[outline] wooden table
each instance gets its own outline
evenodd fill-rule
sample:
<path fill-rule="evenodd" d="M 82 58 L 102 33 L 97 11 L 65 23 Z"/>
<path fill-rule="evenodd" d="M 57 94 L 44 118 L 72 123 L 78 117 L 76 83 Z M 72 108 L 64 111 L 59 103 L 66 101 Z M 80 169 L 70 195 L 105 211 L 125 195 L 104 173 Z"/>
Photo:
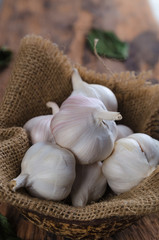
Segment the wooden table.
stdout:
<path fill-rule="evenodd" d="M 130 47 L 130 51 L 128 60 L 124 62 L 110 61 L 105 60 L 113 72 L 119 72 L 129 70 L 133 70 L 137 72 L 144 70 L 152 69 L 154 73 L 152 79 L 154 83 L 158 82 L 159 72 L 159 63 L 158 59 L 159 53 L 159 46 L 158 25 L 152 14 L 149 6 L 147 0 L 110 0 L 89 0 L 85 1 L 79 0 L 78 1 L 70 0 L 66 1 L 62 0 L 43 0 L 39 1 L 33 0 L 13 0 L 15 1 L 5 0 L 0 5 L 0 45 L 6 45 L 13 50 L 15 57 L 19 47 L 20 39 L 27 34 L 38 34 L 53 41 L 58 44 L 60 49 L 64 51 L 69 57 L 72 62 L 81 64 L 90 69 L 100 72 L 106 72 L 105 68 L 97 58 L 90 53 L 85 44 L 85 34 L 93 27 L 114 31 L 118 36 L 122 40 L 129 42 Z M 62 237 L 57 237 L 52 234 L 40 229 L 29 222 L 14 208 L 4 203 L 0 203 L 0 213 L 7 216 L 16 231 L 18 236 L 25 240 L 48 240 L 55 239 L 62 240 Z M 159 239 L 159 213 L 144 217 L 130 227 L 112 236 L 107 240 L 155 240 Z M 0 99 L 1 101 L 8 82 L 12 67 L 12 64 L 8 69 L 0 73 Z"/>

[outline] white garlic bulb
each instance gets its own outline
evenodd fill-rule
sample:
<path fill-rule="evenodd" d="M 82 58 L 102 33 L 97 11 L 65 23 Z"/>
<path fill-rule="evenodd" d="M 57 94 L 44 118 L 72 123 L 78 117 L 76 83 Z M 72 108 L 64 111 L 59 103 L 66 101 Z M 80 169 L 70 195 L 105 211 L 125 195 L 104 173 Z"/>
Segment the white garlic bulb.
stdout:
<path fill-rule="evenodd" d="M 159 164 L 159 141 L 146 134 L 142 133 L 136 133 L 131 135 L 128 137 L 132 138 L 138 142 L 141 148 L 145 154 L 148 161 L 150 165 L 154 166 L 158 166 L 156 165 Z"/>
<path fill-rule="evenodd" d="M 106 190 L 107 184 L 106 178 L 104 176 L 102 172 L 102 162 L 96 162 L 96 163 L 88 165 L 77 165 L 76 168 L 76 177 L 71 191 L 71 195 L 72 205 L 76 207 L 83 207 L 88 203 L 92 201 L 96 201 L 100 199 L 102 197 Z"/>
<path fill-rule="evenodd" d="M 128 126 L 122 124 L 118 124 L 117 127 L 118 132 L 117 137 L 116 141 L 117 139 L 118 141 L 118 139 L 126 137 L 134 133 L 133 132 Z"/>
<path fill-rule="evenodd" d="M 54 144 L 54 139 L 52 133 L 51 135 L 50 124 L 53 117 L 53 115 L 44 115 L 42 116 L 38 116 L 31 119 L 26 122 L 23 127 L 28 133 L 31 139 L 32 144 L 34 144 L 38 142 L 53 142 Z M 57 104 L 53 102 L 49 102 L 45 105 L 47 105 L 47 107 L 51 107 L 54 114 L 56 114 L 59 110 L 59 108 Z"/>
<path fill-rule="evenodd" d="M 151 174 L 155 169 L 155 167 L 150 165 L 146 156 L 144 152 L 140 146 L 137 141 L 131 138 L 127 137 L 128 138 L 122 138 L 115 142 L 114 150 L 112 153 L 108 158 L 104 160 L 102 168 L 103 174 L 104 174 L 111 189 L 117 194 L 119 194 L 125 192 L 129 190 L 133 187 L 139 184 L 143 179 Z"/>
<path fill-rule="evenodd" d="M 116 112 L 111 112 L 107 111 L 104 105 L 100 100 L 94 98 L 90 98 L 83 96 L 78 95 L 74 96 L 71 96 L 64 101 L 60 108 L 60 110 L 54 117 L 51 122 L 51 130 L 55 140 L 57 144 L 72 151 L 76 157 L 79 164 L 88 164 L 103 160 L 110 155 L 112 151 L 114 146 L 114 142 L 117 136 L 117 130 L 116 123 L 112 120 L 121 120 L 121 115 Z"/>
<path fill-rule="evenodd" d="M 56 145 L 49 143 L 44 143 L 40 142 L 42 143 L 37 143 L 31 146 L 26 153 L 22 161 L 21 166 L 21 172 L 19 176 L 15 178 L 10 182 L 10 186 L 11 190 L 16 191 L 18 188 L 25 187 L 32 196 L 38 197 L 50 200 L 62 200 L 66 198 L 69 194 L 71 190 L 75 177 L 75 159 L 72 153 L 67 150 L 60 147 Z"/>
<path fill-rule="evenodd" d="M 54 142 L 54 138 L 52 134 L 51 135 L 50 124 L 53 117 L 53 115 L 45 115 L 43 116 L 38 116 L 31 119 L 27 121 L 23 127 L 28 133 L 30 137 L 32 144 L 34 144 L 38 142 Z"/>
<path fill-rule="evenodd" d="M 112 111 L 117 111 L 118 107 L 118 103 L 115 95 L 110 89 L 104 86 L 97 84 L 89 84 L 83 81 L 79 74 L 78 70 L 75 68 L 74 67 L 72 77 L 72 81 L 73 91 L 71 95 L 73 96 L 78 95 L 83 95 L 89 97 L 96 98 L 102 101 L 107 109 L 107 110 Z"/>

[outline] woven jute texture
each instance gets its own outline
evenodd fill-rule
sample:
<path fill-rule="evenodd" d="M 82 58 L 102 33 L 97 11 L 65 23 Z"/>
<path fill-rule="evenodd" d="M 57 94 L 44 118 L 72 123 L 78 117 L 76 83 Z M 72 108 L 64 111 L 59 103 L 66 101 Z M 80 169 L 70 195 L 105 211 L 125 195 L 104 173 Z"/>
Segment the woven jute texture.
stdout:
<path fill-rule="evenodd" d="M 28 137 L 25 131 L 22 127 L 25 122 L 35 116 L 49 114 L 52 112 L 46 106 L 46 102 L 51 101 L 55 101 L 60 105 L 69 95 L 72 91 L 71 82 L 72 65 L 55 44 L 38 36 L 30 35 L 22 39 L 18 53 L 16 57 L 8 86 L 4 97 L 0 107 L 0 199 L 18 208 L 26 217 L 39 226 L 58 235 L 58 234 L 75 239 L 96 239 L 113 234 L 114 232 L 127 226 L 140 217 L 158 211 L 159 209 L 159 168 L 129 192 L 116 196 L 111 195 L 107 198 L 107 194 L 98 202 L 90 204 L 83 208 L 75 208 L 65 201 L 61 202 L 47 201 L 31 197 L 23 188 L 14 194 L 10 191 L 8 185 L 9 181 L 20 173 L 20 167 L 21 161 L 26 151 L 30 145 Z M 155 85 L 147 84 L 148 74 L 142 73 L 137 76 L 134 73 L 126 72 L 109 77 L 105 74 L 98 74 L 79 66 L 78 67 L 81 76 L 87 83 L 96 83 L 104 85 L 108 87 L 115 93 L 119 103 L 119 110 L 123 117 L 122 123 L 126 124 L 136 132 L 141 132 L 146 133 L 159 140 L 159 85 Z"/>

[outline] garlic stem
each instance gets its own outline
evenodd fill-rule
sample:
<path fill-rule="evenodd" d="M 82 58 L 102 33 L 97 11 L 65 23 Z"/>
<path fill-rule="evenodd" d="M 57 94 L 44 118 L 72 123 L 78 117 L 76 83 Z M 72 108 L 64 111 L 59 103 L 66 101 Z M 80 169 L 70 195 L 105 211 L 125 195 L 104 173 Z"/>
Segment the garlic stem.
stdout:
<path fill-rule="evenodd" d="M 9 186 L 11 190 L 15 192 L 16 190 L 20 188 L 25 186 L 26 182 L 27 182 L 28 174 L 21 174 L 16 178 L 14 178 L 14 179 L 10 181 Z"/>
<path fill-rule="evenodd" d="M 49 102 L 46 103 L 46 105 L 48 108 L 52 108 L 52 114 L 57 114 L 55 113 L 59 112 L 59 106 L 54 102 L 49 101 Z"/>
<path fill-rule="evenodd" d="M 94 52 L 95 56 L 99 59 L 100 63 L 101 61 L 104 66 L 107 72 L 108 71 L 112 77 L 114 77 L 114 73 L 108 66 L 108 61 L 109 61 L 107 58 L 107 66 L 106 64 L 103 60 L 99 55 L 97 52 L 97 47 L 96 49 L 97 45 L 97 42 L 98 44 L 99 39 L 95 38 L 97 39 L 94 39 Z"/>
<path fill-rule="evenodd" d="M 119 112 L 115 112 L 104 110 L 99 110 L 95 112 L 94 115 L 95 119 L 104 120 L 115 120 L 113 121 L 117 120 L 121 120 L 122 118 L 121 114 Z"/>
<path fill-rule="evenodd" d="M 81 85 L 81 88 L 85 83 L 80 76 L 78 70 L 75 68 L 73 68 L 72 79 L 71 78 L 72 82 L 73 90 L 78 90 L 80 85 Z"/>

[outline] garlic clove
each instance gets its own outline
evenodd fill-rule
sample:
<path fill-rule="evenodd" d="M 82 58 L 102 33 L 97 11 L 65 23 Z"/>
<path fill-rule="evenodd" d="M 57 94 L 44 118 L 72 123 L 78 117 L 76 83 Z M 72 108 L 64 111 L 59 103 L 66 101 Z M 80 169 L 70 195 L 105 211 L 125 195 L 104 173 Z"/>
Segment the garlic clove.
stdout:
<path fill-rule="evenodd" d="M 31 119 L 26 122 L 23 127 L 28 133 L 30 137 L 32 144 L 34 144 L 38 142 L 52 142 L 54 143 L 55 141 L 50 129 L 50 124 L 53 117 L 53 115 L 45 115 L 43 116 L 38 116 Z"/>
<path fill-rule="evenodd" d="M 67 98 L 60 108 L 60 110 L 54 117 L 51 122 L 51 130 L 55 140 L 57 144 L 61 146 L 70 150 L 76 157 L 79 164 L 90 164 L 99 161 L 103 160 L 110 155 L 112 151 L 114 146 L 114 142 L 117 136 L 117 132 L 116 123 L 110 120 L 108 121 L 104 120 L 104 121 L 94 116 L 98 116 L 98 112 L 102 112 L 103 115 L 105 110 L 106 114 L 107 119 L 109 114 L 104 105 L 100 100 L 79 95 L 71 96 Z M 114 112 L 113 114 L 113 120 L 114 118 Z"/>
<path fill-rule="evenodd" d="M 24 157 L 21 164 L 21 172 L 19 176 L 11 181 L 9 185 L 12 191 L 15 191 L 21 187 L 25 187 L 32 196 L 38 197 L 50 200 L 54 200 L 57 201 L 65 199 L 69 194 L 71 190 L 75 177 L 75 159 L 72 153 L 65 149 L 59 147 L 59 146 L 49 143 L 44 143 L 40 142 L 33 145 L 29 148 Z"/>
<path fill-rule="evenodd" d="M 144 152 L 147 158 L 147 160 L 151 166 L 157 166 L 158 163 L 159 165 L 159 141 L 146 134 L 142 133 L 135 133 L 131 135 L 128 137 L 132 138 L 137 141 Z"/>
<path fill-rule="evenodd" d="M 115 140 L 121 139 L 119 138 L 124 138 L 132 134 L 133 134 L 133 132 L 129 127 L 125 125 L 119 124 L 118 126 L 117 124 L 118 136 L 117 134 L 117 139 Z"/>
<path fill-rule="evenodd" d="M 38 116 L 31 119 L 27 121 L 23 127 L 28 133 L 30 136 L 32 144 L 34 144 L 38 142 L 55 142 L 52 133 L 51 135 L 50 124 L 53 117 L 58 111 L 59 113 L 59 106 L 54 102 L 47 102 L 46 105 L 47 107 L 52 108 L 52 112 L 54 115 L 48 115 Z"/>
<path fill-rule="evenodd" d="M 115 145 L 114 150 L 112 153 L 108 158 L 104 160 L 102 168 L 103 173 L 106 178 L 109 185 L 112 190 L 117 194 L 119 194 L 125 192 L 129 190 L 133 187 L 135 186 L 146 177 L 150 175 L 155 169 L 155 167 L 152 167 L 148 162 L 145 154 L 136 140 L 129 138 L 122 138 L 115 142 Z"/>
<path fill-rule="evenodd" d="M 71 95 L 71 96 L 80 95 L 86 96 L 89 97 L 96 98 L 102 101 L 107 109 L 107 110 L 112 111 L 117 111 L 118 105 L 118 103 L 115 94 L 108 88 L 104 86 L 97 84 L 89 84 L 83 81 L 79 74 L 78 70 L 75 67 L 73 70 L 72 77 L 72 81 L 73 91 Z"/>
<path fill-rule="evenodd" d="M 76 207 L 82 207 L 86 206 L 86 204 L 91 202 L 92 201 L 96 201 L 100 199 L 102 197 L 106 190 L 107 184 L 106 178 L 104 176 L 102 172 L 102 162 L 98 162 L 93 164 L 87 165 L 77 165 L 76 168 L 76 177 L 71 191 L 71 195 L 72 205 Z"/>

